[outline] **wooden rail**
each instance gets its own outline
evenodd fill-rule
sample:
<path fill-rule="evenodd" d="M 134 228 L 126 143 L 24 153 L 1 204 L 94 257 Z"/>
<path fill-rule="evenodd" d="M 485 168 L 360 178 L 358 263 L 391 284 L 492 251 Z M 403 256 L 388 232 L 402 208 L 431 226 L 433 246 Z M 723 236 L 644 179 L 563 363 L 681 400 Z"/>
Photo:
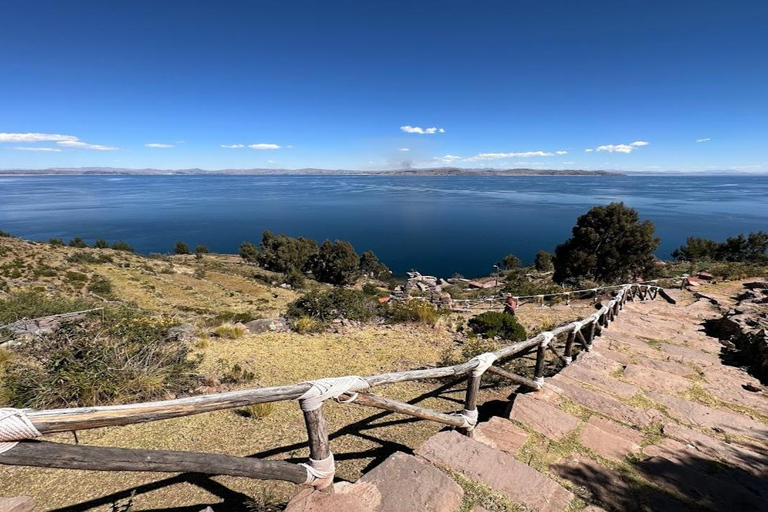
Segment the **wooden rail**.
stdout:
<path fill-rule="evenodd" d="M 610 301 L 590 317 L 543 332 L 527 340 L 510 344 L 490 353 L 457 365 L 380 374 L 354 379 L 360 389 L 367 384 L 366 391 L 348 389 L 336 395 L 338 401 L 385 410 L 451 426 L 471 436 L 476 422 L 477 398 L 482 376 L 485 371 L 538 391 L 544 384 L 544 370 L 547 353 L 552 353 L 563 366 L 572 362 L 574 344 L 578 343 L 586 351 L 591 349 L 593 339 L 618 315 L 627 300 L 654 300 L 661 289 L 656 285 L 632 284 L 606 288 L 617 291 Z M 332 457 L 326 423 L 321 408 L 303 411 L 310 449 L 310 466 L 278 461 L 204 453 L 111 448 L 43 442 L 25 439 L 0 455 L 0 464 L 114 471 L 191 472 L 237 476 L 268 480 L 281 480 L 299 484 L 310 484 L 330 491 L 333 477 Z M 319 380 L 289 385 L 243 390 L 154 402 L 109 406 L 38 410 L 27 409 L 21 412 L 42 435 L 54 433 L 147 422 L 263 403 L 303 399 Z M 468 382 L 463 411 L 457 414 L 442 413 L 371 394 L 367 389 L 382 385 L 437 378 L 467 376 Z M 537 353 L 533 379 L 514 374 L 498 366 L 503 361 L 522 356 L 533 352 Z M 556 344 L 562 337 L 565 345 L 559 351 Z M 331 465 L 320 470 L 319 462 Z"/>

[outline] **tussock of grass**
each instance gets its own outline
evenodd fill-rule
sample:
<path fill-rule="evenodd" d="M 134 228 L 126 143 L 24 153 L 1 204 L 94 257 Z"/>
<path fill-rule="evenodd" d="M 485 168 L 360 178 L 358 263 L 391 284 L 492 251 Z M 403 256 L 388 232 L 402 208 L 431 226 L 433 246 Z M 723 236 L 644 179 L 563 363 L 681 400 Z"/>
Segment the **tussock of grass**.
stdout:
<path fill-rule="evenodd" d="M 243 337 L 248 331 L 244 325 L 240 324 L 225 323 L 215 328 L 213 332 L 217 337 L 227 339 L 239 339 Z"/>
<path fill-rule="evenodd" d="M 293 322 L 293 328 L 297 333 L 302 334 L 317 333 L 323 331 L 325 327 L 323 323 L 316 319 L 312 318 L 308 316 L 302 316 Z"/>
<path fill-rule="evenodd" d="M 658 410 L 667 416 L 671 417 L 666 406 L 648 397 L 641 391 L 640 391 L 628 399 L 619 399 L 628 405 L 641 409 L 654 409 Z"/>
<path fill-rule="evenodd" d="M 664 343 L 668 343 L 667 341 L 659 339 L 653 338 L 644 337 L 640 337 L 640 338 L 653 348 L 660 351 L 661 349 L 661 345 Z"/>
<path fill-rule="evenodd" d="M 526 508 L 509 500 L 506 496 L 481 483 L 472 480 L 460 473 L 452 470 L 448 470 L 448 474 L 457 482 L 464 492 L 464 497 L 459 512 L 472 512 L 476 506 L 481 506 L 490 512 L 527 512 Z"/>
<path fill-rule="evenodd" d="M 246 418 L 258 420 L 269 416 L 275 411 L 275 403 L 268 403 L 256 404 L 236 409 L 235 412 L 239 415 Z"/>

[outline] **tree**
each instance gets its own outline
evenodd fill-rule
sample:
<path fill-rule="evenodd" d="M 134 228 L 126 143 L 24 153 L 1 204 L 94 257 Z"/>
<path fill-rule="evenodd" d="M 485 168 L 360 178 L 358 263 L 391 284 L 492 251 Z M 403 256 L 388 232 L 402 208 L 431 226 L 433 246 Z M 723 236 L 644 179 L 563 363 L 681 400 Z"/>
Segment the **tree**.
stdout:
<path fill-rule="evenodd" d="M 353 283 L 358 274 L 358 269 L 360 264 L 360 260 L 352 245 L 346 241 L 341 241 L 337 240 L 333 243 L 326 239 L 321 245 L 314 261 L 312 272 L 317 280 L 337 285 L 343 285 Z"/>
<path fill-rule="evenodd" d="M 86 243 L 83 239 L 79 237 L 74 237 L 76 238 L 71 239 L 68 245 L 71 247 L 82 248 L 86 248 L 88 247 Z"/>
<path fill-rule="evenodd" d="M 190 254 L 190 252 L 189 248 L 186 243 L 185 243 L 181 241 L 177 241 L 174 247 L 174 253 L 178 255 L 186 255 Z"/>
<path fill-rule="evenodd" d="M 93 247 L 96 248 L 100 249 L 104 249 L 109 247 L 109 245 L 107 241 L 103 239 L 100 239 L 96 240 Z"/>
<path fill-rule="evenodd" d="M 264 231 L 260 245 L 261 251 L 258 257 L 258 261 L 263 267 L 273 271 L 286 273 L 293 269 L 304 271 L 309 270 L 318 251 L 316 240 L 302 238 L 304 237 L 293 238 L 283 234 L 275 235 L 269 231 Z"/>
<path fill-rule="evenodd" d="M 63 239 L 59 238 L 50 238 L 48 243 L 53 246 L 58 247 L 62 247 L 66 245 Z"/>
<path fill-rule="evenodd" d="M 509 254 L 504 257 L 502 261 L 503 265 L 506 270 L 514 270 L 520 268 L 522 264 L 521 260 L 513 254 Z"/>
<path fill-rule="evenodd" d="M 659 238 L 654 237 L 655 227 L 651 221 L 640 222 L 637 211 L 627 207 L 622 203 L 612 203 L 607 206 L 596 206 L 578 218 L 570 239 L 556 248 L 554 262 L 555 272 L 553 278 L 558 284 L 570 279 L 585 278 L 600 282 L 616 282 L 625 281 L 642 275 L 653 269 L 655 260 L 654 253 L 659 244 Z"/>
<path fill-rule="evenodd" d="M 361 254 L 359 267 L 361 272 L 371 277 L 382 280 L 388 280 L 391 276 L 391 271 L 385 264 L 381 262 L 373 251 L 366 251 Z"/>
<path fill-rule="evenodd" d="M 685 244 L 672 252 L 672 257 L 679 261 L 691 261 L 710 260 L 715 258 L 718 248 L 720 244 L 712 240 L 695 237 L 688 237 Z"/>
<path fill-rule="evenodd" d="M 209 252 L 209 250 L 207 246 L 201 245 L 197 245 L 195 248 L 195 254 L 208 254 Z"/>
<path fill-rule="evenodd" d="M 545 251 L 540 251 L 536 253 L 535 258 L 534 265 L 537 271 L 543 272 L 547 272 L 553 270 L 553 255 Z"/>
<path fill-rule="evenodd" d="M 256 246 L 249 242 L 242 242 L 239 248 L 239 254 L 242 259 L 248 262 L 253 263 L 258 262 L 259 252 Z"/>

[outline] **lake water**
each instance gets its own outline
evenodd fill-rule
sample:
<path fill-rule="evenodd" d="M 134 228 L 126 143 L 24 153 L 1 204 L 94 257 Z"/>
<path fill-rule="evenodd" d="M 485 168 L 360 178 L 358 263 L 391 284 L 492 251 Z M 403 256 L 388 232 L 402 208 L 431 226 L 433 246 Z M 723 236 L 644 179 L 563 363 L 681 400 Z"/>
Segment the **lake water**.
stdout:
<path fill-rule="evenodd" d="M 90 243 L 98 238 L 126 240 L 141 252 L 169 252 L 176 240 L 205 245 L 215 252 L 236 252 L 242 240 L 259 241 L 263 230 L 318 239 L 349 239 L 359 252 L 371 249 L 399 275 L 412 268 L 424 273 L 447 277 L 457 272 L 469 276 L 487 275 L 505 254 L 514 253 L 528 263 L 538 250 L 551 250 L 568 237 L 577 217 L 593 206 L 620 200 L 639 211 L 642 218 L 654 221 L 662 241 L 658 255 L 665 258 L 690 235 L 719 239 L 743 232 L 768 229 L 768 176 L 744 177 L 633 176 L 629 177 L 420 177 L 310 176 L 34 176 L 26 177 L 0 177 L 0 229 L 33 241 L 80 236 Z"/>

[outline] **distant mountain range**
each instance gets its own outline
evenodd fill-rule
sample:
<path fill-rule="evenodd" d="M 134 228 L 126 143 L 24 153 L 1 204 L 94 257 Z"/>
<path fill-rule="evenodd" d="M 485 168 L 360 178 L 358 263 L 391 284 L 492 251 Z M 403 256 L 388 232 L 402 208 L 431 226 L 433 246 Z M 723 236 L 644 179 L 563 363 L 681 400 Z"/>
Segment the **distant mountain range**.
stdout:
<path fill-rule="evenodd" d="M 0 169 L 0 175 L 331 175 L 386 176 L 619 176 L 624 174 L 610 171 L 566 170 L 553 170 L 518 168 L 512 169 L 470 169 L 450 167 L 419 169 L 402 169 L 382 171 L 338 170 L 307 168 L 291 170 L 283 169 L 236 169 L 206 170 L 197 168 L 189 169 L 166 170 L 146 168 L 142 169 L 99 167 L 81 167 L 77 168 L 19 169 Z"/>

